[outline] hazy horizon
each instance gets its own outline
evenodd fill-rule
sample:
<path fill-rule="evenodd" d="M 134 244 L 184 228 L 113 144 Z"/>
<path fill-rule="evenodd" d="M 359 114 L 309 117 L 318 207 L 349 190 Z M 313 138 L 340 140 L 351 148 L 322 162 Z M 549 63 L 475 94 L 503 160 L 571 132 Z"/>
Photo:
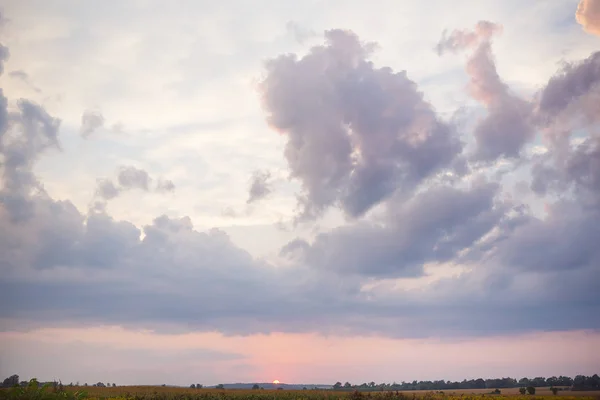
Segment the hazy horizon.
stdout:
<path fill-rule="evenodd" d="M 405 0 L 324 0 L 128 1 L 9 0 L 0 5 L 0 376 L 95 383 L 213 385 L 228 382 L 386 382 L 419 380 L 592 375 L 600 371 L 600 294 L 600 0 L 432 0 L 424 2 Z"/>

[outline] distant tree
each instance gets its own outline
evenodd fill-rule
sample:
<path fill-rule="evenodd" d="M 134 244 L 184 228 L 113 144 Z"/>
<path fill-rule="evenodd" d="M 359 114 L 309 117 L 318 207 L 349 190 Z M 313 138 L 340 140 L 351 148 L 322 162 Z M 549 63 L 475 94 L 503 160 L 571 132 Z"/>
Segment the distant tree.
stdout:
<path fill-rule="evenodd" d="M 260 388 L 258 384 L 254 384 L 252 388 L 254 390 L 259 390 Z"/>
<path fill-rule="evenodd" d="M 372 388 L 373 388 L 377 385 L 376 384 L 374 381 L 370 381 L 372 382 L 369 382 L 368 386 Z"/>
<path fill-rule="evenodd" d="M 196 384 L 196 388 L 198 389 L 202 389 L 203 387 L 203 385 L 201 384 Z"/>
<path fill-rule="evenodd" d="M 106 387 L 106 385 L 104 383 L 100 382 L 99 382 L 93 386 L 102 387 Z"/>
<path fill-rule="evenodd" d="M 88 385 L 88 383 L 84 383 L 84 386 L 87 387 Z"/>
<path fill-rule="evenodd" d="M 521 387 L 520 386 L 519 391 L 521 395 L 525 395 L 527 391 L 525 387 Z"/>
<path fill-rule="evenodd" d="M 550 390 L 552 391 L 553 395 L 557 395 L 558 389 L 555 387 L 551 387 Z"/>
<path fill-rule="evenodd" d="M 351 383 L 347 382 L 345 382 L 344 387 L 344 388 L 348 389 L 352 388 L 352 387 Z"/>
<path fill-rule="evenodd" d="M 218 384 L 216 387 L 216 389 L 225 389 L 224 384 Z"/>
<path fill-rule="evenodd" d="M 536 377 L 530 381 L 530 386 L 539 387 L 543 387 L 547 386 L 546 379 L 543 377 Z"/>
<path fill-rule="evenodd" d="M 112 386 L 112 387 L 116 387 L 116 385 L 113 381 Z"/>
<path fill-rule="evenodd" d="M 191 384 L 190 387 L 190 388 L 195 389 L 196 387 L 196 385 L 195 384 Z"/>
<path fill-rule="evenodd" d="M 333 385 L 333 389 L 338 390 L 342 387 L 342 383 L 338 381 L 339 382 L 337 382 Z"/>
<path fill-rule="evenodd" d="M 278 387 L 277 390 L 283 390 L 283 388 L 282 387 Z"/>
<path fill-rule="evenodd" d="M 536 388 L 533 386 L 528 386 L 526 390 L 529 395 L 534 395 L 536 392 Z"/>
<path fill-rule="evenodd" d="M 301 389 L 303 390 L 307 390 L 307 388 L 305 386 Z"/>
<path fill-rule="evenodd" d="M 3 387 L 7 387 L 18 386 L 19 384 L 19 375 L 15 374 L 5 379 L 4 380 L 2 385 Z"/>

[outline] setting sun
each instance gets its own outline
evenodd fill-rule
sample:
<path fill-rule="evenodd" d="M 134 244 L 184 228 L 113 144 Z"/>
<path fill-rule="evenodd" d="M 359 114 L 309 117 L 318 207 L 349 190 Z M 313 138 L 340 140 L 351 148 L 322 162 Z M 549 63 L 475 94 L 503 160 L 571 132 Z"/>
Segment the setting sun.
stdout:
<path fill-rule="evenodd" d="M 276 379 L 276 380 L 273 381 L 273 384 L 277 385 L 278 383 L 279 385 L 280 381 Z"/>

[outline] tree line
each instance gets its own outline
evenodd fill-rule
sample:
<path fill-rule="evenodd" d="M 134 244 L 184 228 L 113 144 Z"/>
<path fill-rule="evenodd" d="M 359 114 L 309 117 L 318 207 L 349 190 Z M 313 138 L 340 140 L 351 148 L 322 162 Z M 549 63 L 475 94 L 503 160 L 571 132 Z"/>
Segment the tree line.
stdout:
<path fill-rule="evenodd" d="M 440 390 L 481 389 L 541 387 L 566 387 L 572 390 L 600 390 L 600 378 L 597 373 L 591 376 L 578 375 L 574 378 L 563 376 L 558 377 L 554 376 L 548 378 L 542 377 L 514 379 L 515 378 L 503 378 L 485 379 L 481 378 L 468 380 L 456 381 L 437 380 L 433 381 L 418 381 L 395 383 L 384 383 L 376 384 L 375 382 L 356 384 L 336 382 L 333 387 L 336 390 L 402 390 L 406 391 L 415 390 L 425 390 L 429 391 Z"/>
<path fill-rule="evenodd" d="M 20 381 L 19 375 L 15 374 L 9 377 L 4 379 L 0 387 L 9 387 L 20 386 L 24 387 L 28 385 L 29 381 Z M 70 383 L 66 385 L 63 385 L 62 382 L 53 381 L 51 382 L 38 382 L 40 386 L 42 386 L 49 383 L 53 386 L 62 388 L 64 386 L 69 386 L 71 387 L 76 386 L 80 386 L 79 382 L 75 383 Z M 88 383 L 85 383 L 81 386 L 106 387 L 116 387 L 116 383 L 108 383 L 98 382 L 88 386 Z"/>

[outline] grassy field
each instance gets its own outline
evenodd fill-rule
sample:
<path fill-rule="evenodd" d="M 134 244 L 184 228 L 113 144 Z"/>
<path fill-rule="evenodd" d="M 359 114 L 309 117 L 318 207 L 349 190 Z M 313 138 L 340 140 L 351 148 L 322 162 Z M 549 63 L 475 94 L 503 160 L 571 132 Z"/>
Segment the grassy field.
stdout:
<path fill-rule="evenodd" d="M 44 388 L 15 390 L 9 389 L 0 390 L 0 399 L 19 400 L 27 400 L 31 399 L 40 400 L 130 400 L 411 400 L 415 399 L 422 400 L 533 400 L 538 398 L 561 397 L 561 400 L 600 400 L 600 391 L 593 392 L 575 391 L 559 391 L 556 396 L 547 388 L 537 388 L 535 395 L 521 395 L 517 389 L 502 389 L 501 394 L 491 394 L 491 389 L 460 390 L 441 392 L 413 391 L 401 392 L 356 392 L 325 390 L 245 390 L 229 389 L 225 390 L 181 388 L 154 386 L 89 387 L 65 387 L 63 392 L 57 392 L 50 387 Z"/>
<path fill-rule="evenodd" d="M 229 389 L 225 390 L 180 388 L 153 386 L 123 386 L 121 387 L 102 387 L 68 388 L 72 390 L 85 390 L 92 399 L 121 399 L 126 398 L 142 400 L 172 400 L 186 400 L 284 400 L 340 400 L 344 399 L 355 400 L 378 400 L 410 400 L 414 398 L 421 400 L 477 400 L 488 399 L 501 400 L 506 397 L 515 400 L 531 400 L 538 397 L 559 397 L 563 400 L 571 399 L 584 400 L 600 400 L 600 391 L 591 392 L 581 391 L 560 391 L 554 396 L 549 388 L 537 388 L 535 396 L 520 394 L 518 388 L 502 389 L 500 395 L 492 395 L 490 389 L 455 390 L 442 392 L 413 391 L 399 392 L 362 392 L 357 395 L 351 392 L 324 390 L 248 390 Z"/>

